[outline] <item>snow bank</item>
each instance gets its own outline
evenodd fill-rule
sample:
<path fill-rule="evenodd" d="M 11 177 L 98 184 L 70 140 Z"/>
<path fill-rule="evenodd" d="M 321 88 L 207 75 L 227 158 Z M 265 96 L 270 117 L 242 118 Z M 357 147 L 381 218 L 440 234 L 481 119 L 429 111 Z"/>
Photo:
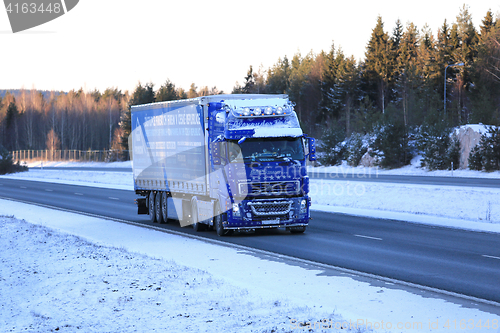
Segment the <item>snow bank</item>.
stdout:
<path fill-rule="evenodd" d="M 97 245 L 76 236 L 66 235 L 47 228 L 3 216 L 0 220 L 2 273 L 0 281 L 0 290 L 2 290 L 0 324 L 3 332 L 35 331 L 40 332 L 153 332 L 269 332 L 273 329 L 288 329 L 290 316 L 305 319 L 313 313 L 318 318 L 325 316 L 340 318 L 334 315 L 313 311 L 307 307 L 291 306 L 282 298 L 264 299 L 246 289 L 237 287 L 217 278 L 205 271 L 180 265 L 174 262 L 129 252 L 124 249 Z"/>
<path fill-rule="evenodd" d="M 378 332 L 450 332 L 445 323 L 464 319 L 485 322 L 500 319 L 498 315 L 477 309 L 471 303 L 431 293 L 403 287 L 305 263 L 296 262 L 249 249 L 233 248 L 111 221 L 14 202 L 0 200 L 0 260 L 2 264 L 0 279 L 0 330 L 8 332 L 34 331 L 83 332 L 325 332 L 372 332 L 361 325 L 369 323 Z M 496 328 L 491 330 L 475 328 L 467 332 L 495 332 Z M 3 216 L 12 214 L 29 222 Z"/>

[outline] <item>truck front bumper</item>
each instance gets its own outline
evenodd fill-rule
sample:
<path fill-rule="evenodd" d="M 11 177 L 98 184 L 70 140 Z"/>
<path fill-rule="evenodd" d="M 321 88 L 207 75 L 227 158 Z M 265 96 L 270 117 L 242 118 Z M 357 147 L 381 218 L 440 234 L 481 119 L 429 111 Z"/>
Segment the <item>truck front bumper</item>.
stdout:
<path fill-rule="evenodd" d="M 244 200 L 239 203 L 237 211 L 233 210 L 228 211 L 227 218 L 224 224 L 224 229 L 236 230 L 241 229 L 283 228 L 304 227 L 308 225 L 310 217 L 309 212 L 310 199 L 307 197 L 277 198 L 273 198 Z"/>

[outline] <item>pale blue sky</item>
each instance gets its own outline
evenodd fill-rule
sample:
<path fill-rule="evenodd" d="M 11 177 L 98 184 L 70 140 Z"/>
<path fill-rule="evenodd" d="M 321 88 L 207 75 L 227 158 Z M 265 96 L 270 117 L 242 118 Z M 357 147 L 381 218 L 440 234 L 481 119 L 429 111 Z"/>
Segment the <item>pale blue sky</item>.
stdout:
<path fill-rule="evenodd" d="M 295 53 L 329 51 L 333 40 L 348 56 L 353 55 L 358 59 L 364 58 L 364 51 L 378 15 L 382 16 L 386 31 L 391 32 L 398 17 L 404 25 L 410 20 L 420 29 L 427 23 L 435 34 L 444 21 L 455 22 L 464 1 L 419 0 L 408 6 L 407 1 L 335 1 L 331 0 L 287 1 L 267 0 L 241 1 L 175 1 L 81 0 L 75 8 L 60 18 L 25 32 L 12 34 L 5 9 L 0 10 L 0 30 L 1 60 L 0 89 L 30 88 L 66 91 L 83 87 L 88 90 L 116 87 L 122 90 L 133 90 L 137 83 L 153 82 L 156 90 L 168 78 L 178 86 L 187 90 L 193 81 L 197 86 L 216 86 L 229 94 L 237 80 L 241 84 L 249 66 L 268 68 L 285 55 L 291 59 Z M 500 3 L 496 0 L 469 0 L 468 4 L 475 26 L 479 26 L 488 9 L 500 13 Z"/>

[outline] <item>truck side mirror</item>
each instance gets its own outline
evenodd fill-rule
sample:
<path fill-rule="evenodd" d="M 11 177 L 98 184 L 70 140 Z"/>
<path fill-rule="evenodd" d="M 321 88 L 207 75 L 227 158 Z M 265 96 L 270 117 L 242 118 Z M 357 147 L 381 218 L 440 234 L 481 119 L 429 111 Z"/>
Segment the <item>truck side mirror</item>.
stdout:
<path fill-rule="evenodd" d="M 316 161 L 316 157 L 315 153 L 316 153 L 315 143 L 315 139 L 311 137 L 308 138 L 309 152 L 309 160 L 312 161 Z"/>
<path fill-rule="evenodd" d="M 212 152 L 213 164 L 216 165 L 220 165 L 222 164 L 221 157 L 221 143 L 219 142 L 214 142 L 211 144 Z"/>

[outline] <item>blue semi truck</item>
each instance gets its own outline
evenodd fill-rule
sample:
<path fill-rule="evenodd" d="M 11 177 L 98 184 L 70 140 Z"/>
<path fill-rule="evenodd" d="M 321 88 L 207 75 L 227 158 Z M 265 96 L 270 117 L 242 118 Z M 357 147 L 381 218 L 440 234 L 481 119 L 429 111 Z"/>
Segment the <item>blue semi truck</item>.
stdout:
<path fill-rule="evenodd" d="M 315 161 L 315 140 L 302 132 L 297 116 L 287 95 L 245 94 L 207 96 L 190 99 L 131 106 L 132 133 L 129 139 L 132 152 L 134 183 L 139 214 L 149 214 L 151 222 L 165 223 L 170 219 L 179 220 L 181 226 L 193 225 L 194 230 L 215 229 L 219 236 L 228 234 L 235 230 L 244 230 L 264 228 L 285 228 L 293 233 L 303 233 L 308 225 L 310 218 L 309 180 L 306 169 L 306 160 Z"/>

